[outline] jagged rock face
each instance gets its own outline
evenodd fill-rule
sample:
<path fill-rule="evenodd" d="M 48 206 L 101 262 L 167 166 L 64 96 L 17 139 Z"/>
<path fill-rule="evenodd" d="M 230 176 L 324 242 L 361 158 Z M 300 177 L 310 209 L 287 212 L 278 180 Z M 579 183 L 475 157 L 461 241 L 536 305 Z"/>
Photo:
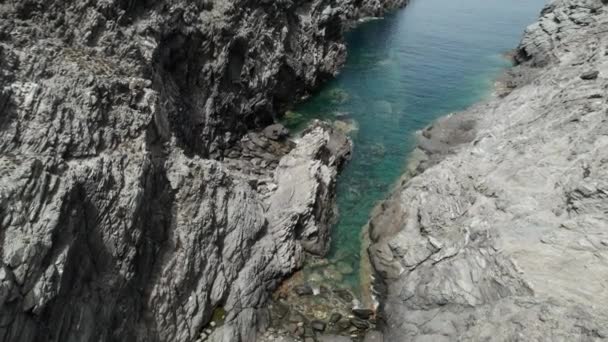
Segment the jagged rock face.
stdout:
<path fill-rule="evenodd" d="M 608 338 L 608 292 L 605 287 L 608 276 L 608 102 L 608 7 L 599 0 L 558 0 L 545 7 L 539 22 L 528 28 L 519 50 L 520 64 L 512 74 L 526 74 L 521 85 L 503 98 L 495 99 L 447 120 L 475 121 L 475 138 L 455 151 L 432 149 L 433 129 L 426 131 L 422 150 L 427 155 L 424 161 L 432 160 L 423 172 L 405 181 L 378 211 L 370 223 L 373 244 L 369 249 L 373 264 L 382 281 L 383 299 L 382 311 L 386 341 L 470 341 L 493 340 L 594 341 Z M 440 162 L 432 153 L 444 153 Z"/>
<path fill-rule="evenodd" d="M 305 229 L 312 227 L 326 234 L 334 208 L 333 193 L 337 172 L 350 153 L 350 142 L 323 125 L 311 130 L 294 149 L 281 160 L 275 174 L 277 188 L 265 199 L 247 182 L 216 161 L 187 156 L 178 148 L 155 151 L 158 146 L 146 144 L 147 133 L 122 147 L 93 156 L 68 160 L 40 155 L 3 155 L 1 161 L 2 252 L 0 334 L 5 341 L 63 340 L 86 341 L 95 340 L 194 341 L 219 305 L 229 314 L 220 341 L 255 340 L 257 310 L 262 310 L 269 290 L 301 265 Z M 285 178 L 283 174 L 299 176 L 297 183 Z"/>
<path fill-rule="evenodd" d="M 36 82 L 54 80 L 78 89 L 89 87 L 101 101 L 105 98 L 104 89 L 98 89 L 101 78 L 133 77 L 146 79 L 145 89 L 153 89 L 159 98 L 157 110 L 165 120 L 160 123 L 165 138 L 172 134 L 179 145 L 190 153 L 218 157 L 226 146 L 236 141 L 247 129 L 268 125 L 286 106 L 303 97 L 322 82 L 334 76 L 345 61 L 346 49 L 342 39 L 343 30 L 355 19 L 361 16 L 379 14 L 387 9 L 403 4 L 406 0 L 276 1 L 223 0 L 189 1 L 155 1 L 137 0 L 73 1 L 14 0 L 2 4 L 0 34 L 20 65 L 18 79 Z M 62 76 L 73 77 L 78 68 L 84 79 L 81 84 L 58 79 Z"/>
<path fill-rule="evenodd" d="M 264 306 L 269 289 L 302 264 L 303 249 L 322 254 L 334 210 L 333 194 L 337 172 L 348 157 L 351 143 L 328 127 L 317 124 L 293 148 L 276 157 L 277 170 L 266 170 L 274 179 L 273 187 L 260 190 L 253 182 L 223 162 L 223 154 L 250 129 L 264 127 L 282 109 L 337 72 L 346 55 L 341 32 L 360 15 L 375 14 L 405 1 L 169 1 L 122 0 L 78 1 L 5 0 L 0 7 L 0 341 L 196 341 L 218 306 L 226 311 L 226 322 L 213 338 L 223 341 L 254 341 L 257 325 L 264 325 Z M 289 175 L 302 175 L 295 185 Z"/>

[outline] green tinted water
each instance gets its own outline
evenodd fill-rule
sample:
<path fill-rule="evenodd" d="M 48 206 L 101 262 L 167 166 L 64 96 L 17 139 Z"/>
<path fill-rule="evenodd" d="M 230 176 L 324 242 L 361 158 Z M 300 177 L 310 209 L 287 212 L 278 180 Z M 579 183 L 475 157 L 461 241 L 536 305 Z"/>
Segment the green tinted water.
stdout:
<path fill-rule="evenodd" d="M 355 147 L 352 160 L 339 179 L 338 188 L 339 223 L 334 227 L 330 259 L 343 274 L 333 280 L 355 288 L 359 282 L 360 233 L 376 203 L 386 197 L 392 186 L 403 172 L 408 154 L 414 147 L 413 133 L 427 125 L 440 116 L 462 110 L 489 95 L 492 91 L 494 79 L 510 64 L 503 55 L 517 45 L 525 27 L 534 21 L 545 0 L 413 0 L 408 7 L 385 18 L 365 23 L 348 35 L 349 59 L 340 76 L 325 86 L 320 92 L 288 114 L 283 122 L 290 128 L 297 130 L 314 118 L 333 120 L 340 119 L 339 126 L 350 132 Z M 321 269 L 317 272 L 322 275 L 325 270 Z"/>

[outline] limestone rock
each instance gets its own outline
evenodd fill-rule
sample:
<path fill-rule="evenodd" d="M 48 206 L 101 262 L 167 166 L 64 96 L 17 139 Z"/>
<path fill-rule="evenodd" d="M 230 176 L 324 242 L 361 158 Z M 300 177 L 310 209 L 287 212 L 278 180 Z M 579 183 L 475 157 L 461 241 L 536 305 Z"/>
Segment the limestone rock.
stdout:
<path fill-rule="evenodd" d="M 544 9 L 538 22 L 527 29 L 518 52 L 519 64 L 511 74 L 522 76 L 507 96 L 494 99 L 447 118 L 458 128 L 460 122 L 474 121 L 474 134 L 466 139 L 443 139 L 430 128 L 423 132 L 417 160 L 390 198 L 378 208 L 370 222 L 370 233 L 373 243 L 369 250 L 377 275 L 377 286 L 382 302 L 380 315 L 384 321 L 384 340 L 391 341 L 565 340 L 595 341 L 608 338 L 608 293 L 604 284 L 608 276 L 608 248 L 600 242 L 608 235 L 608 138 L 608 104 L 605 96 L 608 80 L 600 76 L 608 73 L 608 8 L 599 0 L 556 0 Z M 599 71 L 592 83 L 579 77 L 589 70 Z"/>
<path fill-rule="evenodd" d="M 580 78 L 584 80 L 592 80 L 597 79 L 599 75 L 599 71 L 589 71 L 582 74 L 581 74 Z"/>
<path fill-rule="evenodd" d="M 301 265 L 303 249 L 322 254 L 327 248 L 328 227 L 335 214 L 333 207 L 335 176 L 350 152 L 350 141 L 329 128 L 316 126 L 295 146 L 278 146 L 259 135 L 247 141 L 251 150 L 240 145 L 247 136 L 273 123 L 280 113 L 338 72 L 347 56 L 342 33 L 360 17 L 391 8 L 405 1 L 249 1 L 245 0 L 167 1 L 119 0 L 87 1 L 7 0 L 0 5 L 0 341 L 197 341 L 203 332 L 208 341 L 255 341 L 257 331 L 267 324 L 266 300 L 277 283 Z M 216 312 L 222 312 L 222 323 L 211 329 L 209 323 Z M 295 185 L 289 174 L 307 175 Z"/>
<path fill-rule="evenodd" d="M 285 138 L 289 135 L 289 131 L 281 124 L 274 124 L 265 128 L 263 132 L 266 137 L 273 140 L 280 140 Z"/>

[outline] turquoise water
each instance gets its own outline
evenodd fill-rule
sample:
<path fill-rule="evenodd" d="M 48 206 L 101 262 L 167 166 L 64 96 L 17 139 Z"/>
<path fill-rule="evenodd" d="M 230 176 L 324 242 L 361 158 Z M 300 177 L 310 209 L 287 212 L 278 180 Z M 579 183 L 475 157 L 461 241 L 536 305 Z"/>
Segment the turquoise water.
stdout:
<path fill-rule="evenodd" d="M 427 125 L 440 116 L 464 109 L 491 94 L 494 79 L 510 64 L 503 54 L 516 47 L 526 26 L 536 19 L 545 0 L 413 0 L 408 7 L 384 18 L 363 24 L 348 35 L 349 59 L 340 76 L 325 86 L 320 92 L 288 114 L 284 122 L 292 129 L 299 129 L 312 118 L 331 120 L 341 119 L 341 126 L 349 130 L 355 146 L 352 160 L 339 179 L 338 188 L 339 223 L 334 227 L 330 260 L 338 262 L 341 269 L 348 269 L 338 280 L 346 284 L 357 285 L 360 254 L 360 233 L 376 203 L 386 197 L 392 186 L 403 172 L 408 154 L 414 147 L 413 133 Z"/>

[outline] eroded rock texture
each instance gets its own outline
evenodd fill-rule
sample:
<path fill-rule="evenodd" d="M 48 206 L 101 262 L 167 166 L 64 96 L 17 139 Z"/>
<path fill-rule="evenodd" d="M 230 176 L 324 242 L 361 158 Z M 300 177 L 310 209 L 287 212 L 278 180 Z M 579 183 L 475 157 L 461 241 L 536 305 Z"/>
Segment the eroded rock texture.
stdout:
<path fill-rule="evenodd" d="M 254 341 L 256 326 L 264 323 L 264 306 L 269 290 L 301 264 L 304 250 L 320 254 L 326 250 L 329 225 L 334 215 L 333 192 L 337 172 L 349 156 L 350 142 L 327 126 L 316 123 L 298 143 L 270 142 L 255 132 L 249 135 L 266 146 L 233 149 L 246 142 L 245 133 L 268 126 L 284 108 L 336 73 L 346 57 L 341 32 L 360 16 L 378 14 L 405 1 L 276 1 L 218 0 L 190 1 L 118 0 L 86 1 L 5 0 L 0 5 L 0 341 L 196 341 L 218 308 L 226 312 L 225 323 L 212 337 L 219 341 Z"/>
<path fill-rule="evenodd" d="M 412 168 L 415 177 L 406 179 L 370 222 L 373 244 L 370 248 L 372 262 L 382 281 L 378 284 L 383 293 L 383 314 L 386 341 L 596 341 L 608 338 L 608 72 L 608 7 L 601 0 L 556 0 L 544 8 L 539 22 L 529 27 L 518 50 L 519 66 L 512 71 L 514 89 L 507 95 L 441 121 L 422 133 L 421 164 Z M 464 143 L 457 148 L 448 148 L 450 142 Z"/>

